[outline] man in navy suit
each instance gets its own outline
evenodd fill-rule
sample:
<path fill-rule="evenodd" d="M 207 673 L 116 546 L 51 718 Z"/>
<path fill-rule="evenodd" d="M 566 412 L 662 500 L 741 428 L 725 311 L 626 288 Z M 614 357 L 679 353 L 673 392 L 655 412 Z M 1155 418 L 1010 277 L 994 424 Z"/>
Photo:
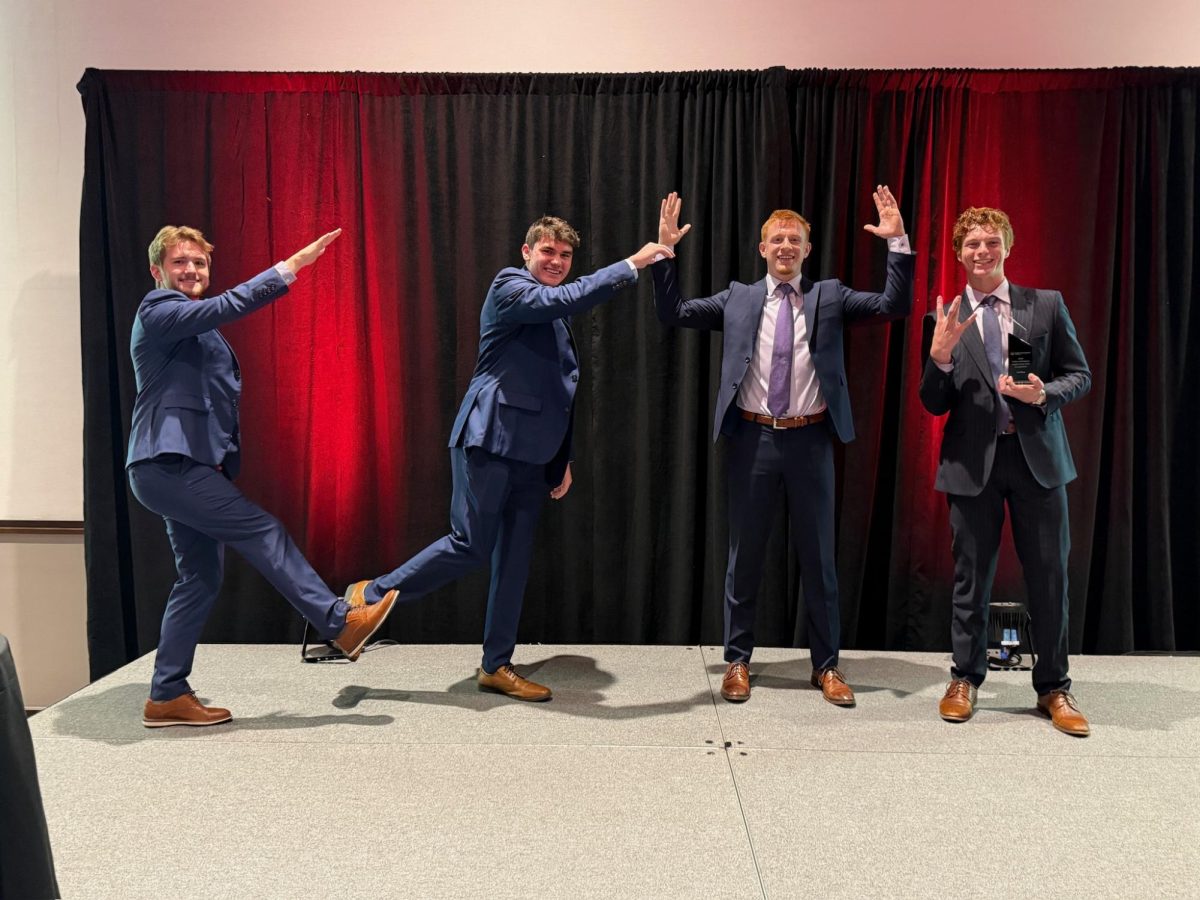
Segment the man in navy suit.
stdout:
<path fill-rule="evenodd" d="M 565 284 L 581 239 L 563 219 L 545 216 L 530 225 L 521 251 L 525 267 L 502 269 L 493 280 L 482 307 L 478 362 L 454 423 L 449 440 L 453 485 L 450 532 L 389 574 L 353 586 L 347 596 L 370 605 L 389 593 L 398 592 L 401 601 L 415 600 L 491 560 L 491 577 L 485 621 L 482 664 L 477 673 L 478 686 L 522 700 L 550 700 L 551 690 L 519 675 L 511 664 L 530 561 L 535 527 L 547 489 L 552 498 L 561 499 L 570 488 L 573 404 L 579 373 L 576 346 L 566 319 L 609 300 L 618 290 L 635 283 L 639 271 L 658 255 L 671 256 L 671 249 L 650 242 L 632 256 Z"/>
<path fill-rule="evenodd" d="M 953 247 L 968 277 L 966 290 L 944 310 L 941 298 L 924 323 L 929 352 L 919 390 L 923 405 L 934 415 L 947 415 L 935 485 L 947 495 L 955 569 L 951 631 L 953 652 L 952 679 L 938 708 L 943 719 L 956 723 L 970 719 L 987 669 L 988 611 L 1006 505 L 1010 514 L 1013 539 L 1026 579 L 1036 662 L 1032 675 L 1038 708 L 1068 735 L 1087 736 L 1090 726 L 1071 693 L 1068 671 L 1068 630 L 1067 558 L 1070 544 L 1065 485 L 1077 477 L 1060 410 L 1089 391 L 1092 377 L 1061 293 L 1018 286 L 1007 280 L 1003 266 L 1013 247 L 1013 230 L 1007 214 L 995 208 L 969 208 L 960 215 L 953 230 Z M 1027 383 L 1016 382 L 1007 372 L 1010 337 L 1016 336 L 1032 346 L 1032 364 Z"/>
<path fill-rule="evenodd" d="M 152 683 L 142 722 L 146 727 L 215 725 L 232 719 L 229 710 L 201 705 L 188 683 L 196 646 L 222 582 L 224 546 L 233 546 L 318 630 L 353 661 L 392 609 L 394 593 L 372 608 L 337 598 L 313 570 L 278 521 L 249 500 L 231 483 L 239 468 L 241 440 L 238 412 L 242 376 L 234 351 L 216 328 L 261 308 L 283 296 L 299 270 L 316 261 L 341 231 L 331 232 L 251 280 L 207 300 L 212 246 L 196 228 L 165 226 L 149 246 L 150 270 L 157 286 L 141 301 L 132 330 L 131 348 L 137 387 L 126 464 L 132 492 L 145 507 L 163 516 L 175 556 L 178 578 L 169 596 L 163 618 Z"/>
<path fill-rule="evenodd" d="M 657 313 L 663 323 L 723 331 L 723 352 L 713 440 L 724 434 L 728 437 L 727 476 L 729 515 L 729 551 L 724 594 L 726 671 L 720 692 L 727 701 L 741 702 L 750 698 L 749 664 L 754 647 L 755 608 L 771 521 L 781 486 L 785 494 L 794 548 L 800 561 L 812 656 L 811 682 L 833 705 L 854 706 L 856 697 L 839 669 L 840 615 L 835 557 L 833 436 L 846 443 L 855 437 L 844 366 L 843 325 L 858 320 L 884 321 L 906 317 L 912 305 L 913 258 L 894 196 L 882 184 L 872 194 L 881 222 L 863 227 L 890 243 L 884 293 L 857 292 L 832 279 L 814 282 L 801 274 L 801 265 L 811 251 L 809 224 L 796 212 L 778 209 L 763 223 L 759 250 L 768 267 L 767 277 L 750 285 L 736 282 L 712 297 L 683 300 L 672 261 L 660 261 L 652 267 Z M 662 201 L 659 232 L 660 243 L 673 247 L 691 227 L 678 225 L 681 200 L 674 192 Z"/>

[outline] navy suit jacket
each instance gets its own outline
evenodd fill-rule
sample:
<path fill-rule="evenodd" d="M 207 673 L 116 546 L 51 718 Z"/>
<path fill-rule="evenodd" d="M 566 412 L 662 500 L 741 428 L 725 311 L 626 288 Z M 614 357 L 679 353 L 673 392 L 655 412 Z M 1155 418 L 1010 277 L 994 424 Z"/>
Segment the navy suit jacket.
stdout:
<path fill-rule="evenodd" d="M 236 476 L 239 467 L 238 416 L 241 388 L 240 370 L 233 350 L 216 328 L 260 308 L 286 293 L 288 289 L 281 275 L 273 268 L 218 296 L 193 301 L 176 290 L 156 289 L 147 294 L 140 304 L 132 330 L 131 350 L 137 386 L 126 463 L 126 467 L 161 454 L 181 454 L 206 465 L 221 466 L 230 479 Z"/>
<path fill-rule="evenodd" d="M 1047 489 L 1065 484 L 1077 477 L 1060 411 L 1062 407 L 1087 393 L 1091 385 L 1091 374 L 1060 292 L 1027 288 L 1009 283 L 1015 334 L 1032 345 L 1032 372 L 1044 381 L 1047 398 L 1043 407 L 1006 399 L 1027 464 L 1037 482 Z M 977 497 L 989 480 L 996 451 L 996 404 L 1000 401 L 994 386 L 982 339 L 975 324 L 966 330 L 952 352 L 953 371 L 943 373 L 928 355 L 937 313 L 928 313 L 923 321 L 926 363 L 919 390 L 922 403 L 932 415 L 949 414 L 944 431 L 935 485 L 937 491 Z M 960 321 L 970 316 L 970 304 L 964 299 L 959 308 Z"/>
<path fill-rule="evenodd" d="M 620 261 L 568 284 L 552 287 L 542 284 L 525 268 L 505 268 L 496 276 L 486 296 L 481 313 L 480 346 L 476 367 L 452 428 L 449 447 L 481 447 L 491 453 L 519 461 L 547 465 L 547 482 L 560 484 L 570 458 L 574 397 L 579 376 L 576 348 L 566 317 L 586 311 L 611 298 L 617 290 L 636 282 L 637 274 L 626 261 Z"/>
<path fill-rule="evenodd" d="M 834 433 L 845 443 L 854 439 L 855 434 L 844 365 L 843 322 L 870 318 L 895 319 L 906 317 L 912 306 L 913 255 L 888 252 L 886 285 L 883 293 L 857 292 L 832 279 L 815 282 L 805 277 L 800 280 L 809 348 Z M 731 434 L 739 416 L 736 401 L 738 390 L 754 356 L 767 288 L 765 279 L 749 285 L 733 281 L 727 289 L 709 298 L 684 300 L 679 289 L 674 262 L 666 259 L 652 265 L 656 310 L 662 323 L 723 331 L 723 352 L 713 436 L 715 442 L 721 433 Z"/>

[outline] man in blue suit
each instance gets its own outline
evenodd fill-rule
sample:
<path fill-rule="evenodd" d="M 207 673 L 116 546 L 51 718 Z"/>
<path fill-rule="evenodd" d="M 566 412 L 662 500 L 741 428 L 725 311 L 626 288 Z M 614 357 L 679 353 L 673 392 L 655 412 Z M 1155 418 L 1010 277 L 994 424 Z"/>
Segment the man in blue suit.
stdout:
<path fill-rule="evenodd" d="M 550 700 L 551 689 L 520 676 L 511 665 L 536 524 L 548 487 L 551 498 L 561 499 L 570 488 L 573 404 L 579 373 L 577 351 L 567 318 L 609 300 L 618 290 L 635 283 L 639 271 L 659 255 L 672 256 L 671 249 L 650 242 L 633 255 L 565 285 L 580 238 L 562 218 L 544 217 L 530 225 L 521 251 L 525 267 L 501 269 L 493 281 L 482 306 L 480 346 L 476 367 L 453 425 L 449 442 L 452 472 L 451 531 L 391 573 L 353 586 L 347 596 L 370 605 L 397 591 L 402 602 L 417 599 L 491 560 L 491 576 L 484 631 L 482 664 L 476 675 L 479 687 L 526 701 Z"/>
<path fill-rule="evenodd" d="M 951 242 L 966 273 L 967 287 L 945 310 L 941 300 L 924 321 L 928 355 L 919 389 L 921 402 L 932 415 L 947 415 L 934 487 L 947 495 L 954 562 L 951 680 L 938 708 L 945 721 L 962 722 L 973 716 L 979 687 L 986 676 L 989 604 L 1007 505 L 1013 539 L 1026 579 L 1036 663 L 1031 674 L 1039 708 L 1061 732 L 1085 738 L 1091 730 L 1072 693 L 1068 667 L 1068 612 L 1067 565 L 1070 542 L 1065 485 L 1077 477 L 1060 409 L 1089 392 L 1092 376 L 1061 293 L 1018 286 L 1007 279 L 1003 266 L 1013 247 L 1014 233 L 1008 216 L 1000 209 L 971 207 L 956 220 Z M 1009 348 L 1014 336 L 1031 345 L 1031 364 L 1027 382 L 1017 382 L 1008 372 Z"/>
<path fill-rule="evenodd" d="M 685 300 L 680 291 L 673 262 L 663 260 L 652 266 L 657 313 L 663 323 L 723 331 L 723 354 L 715 417 L 714 442 L 722 433 L 728 437 L 727 476 L 729 517 L 729 551 L 724 594 L 726 671 L 720 692 L 727 701 L 741 702 L 750 698 L 749 664 L 754 647 L 755 607 L 771 520 L 782 486 L 786 500 L 794 549 L 800 561 L 812 656 L 811 682 L 831 704 L 855 706 L 855 695 L 839 669 L 840 615 L 835 557 L 833 436 L 846 443 L 855 437 L 844 365 L 843 325 L 858 320 L 884 321 L 906 317 L 912 305 L 913 258 L 896 201 L 887 186 L 880 186 L 872 194 L 881 222 L 863 227 L 890 243 L 884 293 L 857 292 L 832 279 L 814 282 L 801 274 L 802 263 L 812 250 L 810 225 L 796 211 L 776 210 L 762 226 L 759 253 L 767 261 L 767 276 L 751 285 L 735 282 L 713 297 Z M 662 201 L 659 232 L 660 243 L 673 247 L 691 227 L 677 225 L 682 200 L 674 192 Z"/>
<path fill-rule="evenodd" d="M 284 295 L 300 269 L 316 261 L 341 231 L 331 232 L 251 280 L 213 298 L 203 299 L 208 287 L 212 246 L 196 228 L 165 226 L 149 246 L 150 270 L 157 286 L 141 301 L 132 330 L 131 348 L 137 387 L 126 464 L 132 492 L 145 507 L 163 516 L 179 575 L 166 604 L 149 698 L 145 705 L 143 723 L 146 727 L 215 725 L 232 719 L 229 710 L 201 705 L 188 683 L 196 646 L 222 582 L 224 546 L 235 547 L 318 631 L 353 661 L 390 612 L 395 594 L 370 608 L 337 598 L 313 570 L 278 521 L 249 500 L 231 483 L 239 468 L 241 440 L 238 412 L 242 375 L 234 352 L 216 327 L 258 310 Z"/>

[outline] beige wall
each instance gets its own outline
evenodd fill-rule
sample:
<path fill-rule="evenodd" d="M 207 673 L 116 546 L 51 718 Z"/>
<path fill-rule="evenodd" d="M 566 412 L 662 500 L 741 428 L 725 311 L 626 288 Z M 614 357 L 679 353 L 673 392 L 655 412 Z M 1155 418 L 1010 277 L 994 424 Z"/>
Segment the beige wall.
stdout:
<path fill-rule="evenodd" d="M 82 536 L 37 536 L 0 535 L 0 631 L 9 639 L 25 703 L 28 708 L 44 708 L 87 684 L 85 588 Z"/>
<path fill-rule="evenodd" d="M 1010 0 L 989 4 L 920 0 L 892 4 L 871 0 L 662 0 L 562 0 L 549 6 L 503 0 L 337 0 L 216 0 L 192 5 L 130 0 L 0 0 L 0 189 L 0 519 L 80 519 L 82 504 L 78 284 L 94 274 L 78 271 L 77 236 L 84 124 L 75 85 L 85 68 L 419 71 L 634 71 L 787 67 L 835 68 L 1200 66 L 1200 4 L 1193 0 Z M 12 541 L 3 544 L 0 630 L 11 620 L 23 629 L 14 646 L 28 673 L 27 697 L 59 696 L 78 684 L 82 666 L 82 554 L 79 545 Z M 29 595 L 9 591 L 18 587 L 54 597 L 52 607 L 71 635 L 57 642 L 50 658 L 25 610 Z M 43 658 L 50 671 L 27 669 Z"/>

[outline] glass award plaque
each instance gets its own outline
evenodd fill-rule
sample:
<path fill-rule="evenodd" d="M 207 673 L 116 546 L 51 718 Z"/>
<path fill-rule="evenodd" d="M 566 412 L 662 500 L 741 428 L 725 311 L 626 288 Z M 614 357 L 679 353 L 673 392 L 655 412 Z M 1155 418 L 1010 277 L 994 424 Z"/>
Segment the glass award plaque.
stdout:
<path fill-rule="evenodd" d="M 1010 335 L 1008 345 L 1008 373 L 1017 384 L 1028 384 L 1032 365 L 1032 348 L 1029 343 L 1015 335 Z"/>

